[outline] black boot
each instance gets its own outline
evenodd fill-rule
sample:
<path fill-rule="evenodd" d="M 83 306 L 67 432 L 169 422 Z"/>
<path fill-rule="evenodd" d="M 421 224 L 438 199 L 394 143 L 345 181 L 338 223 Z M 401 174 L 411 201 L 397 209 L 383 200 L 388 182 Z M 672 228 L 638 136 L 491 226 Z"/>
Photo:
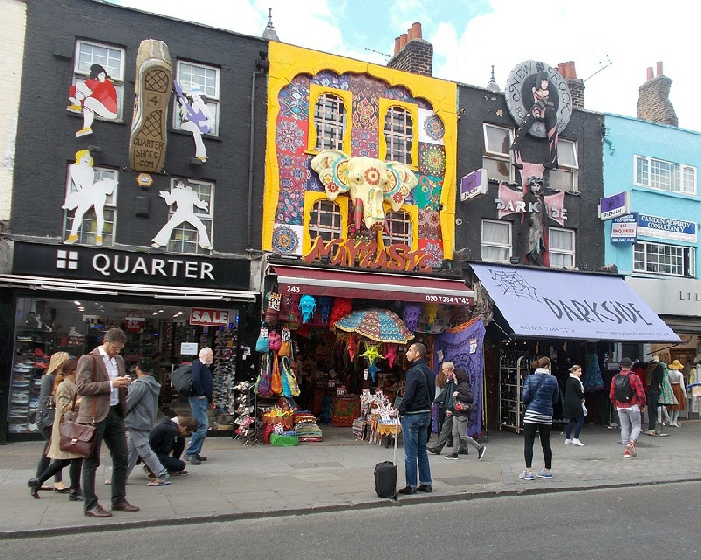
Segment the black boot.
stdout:
<path fill-rule="evenodd" d="M 41 487 L 42 483 L 36 478 L 32 478 L 28 480 L 28 485 L 30 489 L 30 495 L 36 499 L 40 499 L 38 492 Z"/>
<path fill-rule="evenodd" d="M 71 501 L 83 501 L 84 499 L 82 490 L 80 488 L 76 489 L 71 488 L 69 494 L 68 500 Z"/>

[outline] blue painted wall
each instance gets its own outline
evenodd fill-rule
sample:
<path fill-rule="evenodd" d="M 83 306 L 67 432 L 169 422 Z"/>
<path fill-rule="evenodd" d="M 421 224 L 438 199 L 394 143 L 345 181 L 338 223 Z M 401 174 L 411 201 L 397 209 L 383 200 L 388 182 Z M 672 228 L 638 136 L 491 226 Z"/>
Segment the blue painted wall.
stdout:
<path fill-rule="evenodd" d="M 699 171 L 701 167 L 701 133 L 617 115 L 606 114 L 604 118 L 605 134 L 603 149 L 604 175 L 604 197 L 625 191 L 631 191 L 631 210 L 665 218 L 701 222 L 701 198 L 699 190 Z M 694 166 L 697 174 L 697 189 L 696 196 L 677 194 L 634 185 L 635 155 L 657 158 L 669 162 Z M 611 244 L 611 220 L 606 220 L 604 230 L 605 264 L 617 264 L 620 274 L 631 274 L 633 266 L 633 244 Z M 691 243 L 664 240 L 639 236 L 640 240 L 696 247 L 696 278 L 701 278 L 701 242 Z"/>

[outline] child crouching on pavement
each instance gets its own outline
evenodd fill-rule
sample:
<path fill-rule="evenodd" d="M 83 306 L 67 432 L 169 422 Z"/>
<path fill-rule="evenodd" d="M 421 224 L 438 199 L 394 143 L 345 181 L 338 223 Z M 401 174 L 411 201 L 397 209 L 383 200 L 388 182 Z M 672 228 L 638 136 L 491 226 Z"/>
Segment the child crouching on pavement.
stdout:
<path fill-rule="evenodd" d="M 168 484 L 169 475 L 166 469 L 159 461 L 149 444 L 149 433 L 155 422 L 158 405 L 158 397 L 161 385 L 152 377 L 153 365 L 150 359 L 141 359 L 134 368 L 138 379 L 130 384 L 127 396 L 127 413 L 124 424 L 128 432 L 128 465 L 127 476 L 129 476 L 140 457 L 151 472 L 155 473 L 155 479 L 147 484 L 153 486 L 160 486 Z"/>
<path fill-rule="evenodd" d="M 197 430 L 199 426 L 198 420 L 191 416 L 177 416 L 173 417 L 166 417 L 151 430 L 149 437 L 151 447 L 160 462 L 171 475 L 187 475 L 188 473 L 185 469 L 186 464 L 180 458 L 185 448 L 185 438 Z"/>

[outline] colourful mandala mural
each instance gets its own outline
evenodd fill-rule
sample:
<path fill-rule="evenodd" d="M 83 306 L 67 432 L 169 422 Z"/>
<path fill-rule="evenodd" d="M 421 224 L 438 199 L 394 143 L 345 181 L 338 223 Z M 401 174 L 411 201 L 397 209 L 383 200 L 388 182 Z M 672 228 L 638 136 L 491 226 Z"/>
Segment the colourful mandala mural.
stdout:
<path fill-rule="evenodd" d="M 446 168 L 446 159 L 445 146 L 421 143 L 419 144 L 419 171 L 427 175 L 438 176 L 444 176 Z"/>
<path fill-rule="evenodd" d="M 377 158 L 379 150 L 377 139 L 377 130 L 371 131 L 353 128 L 351 138 L 352 156 L 359 156 Z"/>
<path fill-rule="evenodd" d="M 339 75 L 331 71 L 322 71 L 311 78 L 311 83 L 342 90 L 349 90 L 349 82 L 348 75 L 346 74 Z"/>
<path fill-rule="evenodd" d="M 303 189 L 287 188 L 282 188 L 282 180 L 276 213 L 276 222 L 289 225 L 303 225 L 303 215 L 304 193 Z"/>
<path fill-rule="evenodd" d="M 440 216 L 438 211 L 431 209 L 420 209 L 418 213 L 418 231 L 420 239 L 441 240 Z"/>
<path fill-rule="evenodd" d="M 445 126 L 442 120 L 436 115 L 431 115 L 424 123 L 424 129 L 426 134 L 431 138 L 436 141 L 441 140 L 445 134 Z"/>
<path fill-rule="evenodd" d="M 436 268 L 440 267 L 443 261 L 443 252 L 442 241 L 437 241 L 419 240 L 419 249 L 422 249 L 428 256 L 427 260 L 423 264 Z"/>
<path fill-rule="evenodd" d="M 291 227 L 282 225 L 276 227 L 273 233 L 272 244 L 273 251 L 285 255 L 298 254 L 301 248 L 301 239 L 298 233 Z"/>
<path fill-rule="evenodd" d="M 307 120 L 309 112 L 309 76 L 299 75 L 292 80 L 288 87 L 282 89 L 279 95 L 280 111 L 280 116 L 290 117 L 302 120 Z"/>
<path fill-rule="evenodd" d="M 296 119 L 289 117 L 279 117 L 276 135 L 276 142 L 279 154 L 284 152 L 301 155 L 306 145 L 305 139 L 306 133 L 298 124 Z"/>
<path fill-rule="evenodd" d="M 418 184 L 413 191 L 416 203 L 419 209 L 428 209 L 439 210 L 440 206 L 440 200 L 443 184 L 443 178 L 430 176 L 421 174 L 417 174 Z"/>

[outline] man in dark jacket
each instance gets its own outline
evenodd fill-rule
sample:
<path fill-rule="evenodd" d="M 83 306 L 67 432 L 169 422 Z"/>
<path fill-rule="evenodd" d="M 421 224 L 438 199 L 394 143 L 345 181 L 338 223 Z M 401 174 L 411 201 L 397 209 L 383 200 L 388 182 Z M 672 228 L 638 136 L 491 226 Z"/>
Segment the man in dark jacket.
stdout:
<path fill-rule="evenodd" d="M 213 377 L 209 366 L 213 360 L 213 352 L 211 348 L 202 348 L 199 353 L 199 358 L 192 361 L 192 395 L 188 398 L 192 411 L 192 415 L 199 421 L 199 427 L 193 434 L 188 448 L 185 452 L 185 461 L 191 464 L 198 465 L 207 458 L 200 455 L 209 425 L 207 413 L 207 408 L 214 408 L 213 397 Z"/>
<path fill-rule="evenodd" d="M 172 418 L 166 417 L 152 429 L 149 436 L 150 446 L 163 466 L 172 474 L 188 474 L 185 470 L 185 462 L 179 459 L 185 447 L 185 437 L 189 435 L 198 428 L 199 424 L 195 418 L 188 416 L 177 416 Z"/>
<path fill-rule="evenodd" d="M 426 445 L 431 425 L 431 406 L 435 393 L 433 372 L 429 369 L 425 362 L 426 348 L 422 343 L 413 343 L 406 353 L 406 358 L 413 366 L 406 372 L 405 381 L 404 396 L 399 408 L 401 418 L 405 452 L 405 469 L 406 487 L 398 491 L 403 494 L 414 494 L 418 491 L 432 492 L 432 480 Z"/>
<path fill-rule="evenodd" d="M 453 406 L 454 398 L 453 394 L 456 389 L 456 385 L 454 375 L 454 366 L 453 362 L 443 362 L 441 366 L 441 372 L 446 376 L 446 385 L 433 402 L 439 405 L 440 414 L 444 416 L 436 446 L 427 449 L 433 454 L 440 455 L 443 448 L 452 436 L 453 424 Z"/>

